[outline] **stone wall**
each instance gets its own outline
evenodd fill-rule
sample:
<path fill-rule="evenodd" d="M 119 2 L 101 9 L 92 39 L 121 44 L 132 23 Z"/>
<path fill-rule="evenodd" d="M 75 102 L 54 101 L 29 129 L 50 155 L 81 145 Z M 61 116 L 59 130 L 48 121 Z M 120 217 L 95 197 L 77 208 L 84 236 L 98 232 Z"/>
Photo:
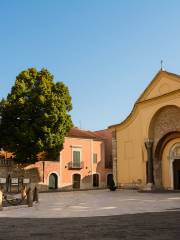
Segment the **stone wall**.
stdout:
<path fill-rule="evenodd" d="M 153 139 L 154 141 L 154 151 L 160 139 L 168 133 L 173 132 L 180 131 L 180 108 L 175 106 L 167 106 L 162 108 L 153 116 L 149 129 L 149 137 Z"/>
<path fill-rule="evenodd" d="M 37 184 L 39 186 L 39 190 L 43 191 L 44 190 L 48 190 L 48 181 L 50 173 L 56 173 L 58 176 L 58 182 L 59 180 L 60 170 L 60 166 L 59 162 L 48 161 L 44 163 L 44 169 L 43 167 L 43 163 L 44 162 L 40 161 L 34 164 L 27 165 L 23 167 L 22 166 L 18 166 L 15 164 L 11 164 L 10 166 L 4 165 L 3 167 L 1 163 L 0 168 L 0 178 L 5 178 L 7 179 L 9 175 L 12 178 L 17 178 L 21 180 L 24 178 L 29 178 L 31 183 L 33 184 Z"/>

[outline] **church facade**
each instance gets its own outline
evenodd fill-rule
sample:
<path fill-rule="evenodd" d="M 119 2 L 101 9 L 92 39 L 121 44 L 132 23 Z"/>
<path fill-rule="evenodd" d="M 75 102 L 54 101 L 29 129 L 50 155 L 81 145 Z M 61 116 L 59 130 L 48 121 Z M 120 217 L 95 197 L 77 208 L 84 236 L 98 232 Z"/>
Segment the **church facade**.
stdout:
<path fill-rule="evenodd" d="M 128 117 L 122 122 L 118 124 L 109 126 L 113 133 L 112 147 L 113 165 L 113 171 L 114 179 L 118 187 L 137 187 L 144 188 L 148 186 L 160 189 L 180 189 L 180 76 L 166 71 L 160 70 L 136 102 L 132 111 Z"/>

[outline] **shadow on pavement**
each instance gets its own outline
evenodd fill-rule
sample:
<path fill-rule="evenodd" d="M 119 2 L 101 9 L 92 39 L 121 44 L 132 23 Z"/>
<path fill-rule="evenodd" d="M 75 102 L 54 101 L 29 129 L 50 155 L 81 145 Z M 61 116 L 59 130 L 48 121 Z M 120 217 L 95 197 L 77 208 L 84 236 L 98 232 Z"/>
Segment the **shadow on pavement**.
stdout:
<path fill-rule="evenodd" d="M 168 211 L 180 211 L 180 208 L 168 208 L 170 209 L 165 209 Z"/>
<path fill-rule="evenodd" d="M 48 239 L 52 240 L 57 239 L 71 239 L 75 240 L 84 239 L 110 240 L 116 239 L 131 240 L 135 239 L 140 240 L 153 240 L 155 239 L 162 240 L 179 239 L 180 233 L 180 211 L 169 212 L 135 214 L 103 217 L 67 218 L 0 218 L 0 240 L 12 239 L 21 240 L 44 240 Z"/>

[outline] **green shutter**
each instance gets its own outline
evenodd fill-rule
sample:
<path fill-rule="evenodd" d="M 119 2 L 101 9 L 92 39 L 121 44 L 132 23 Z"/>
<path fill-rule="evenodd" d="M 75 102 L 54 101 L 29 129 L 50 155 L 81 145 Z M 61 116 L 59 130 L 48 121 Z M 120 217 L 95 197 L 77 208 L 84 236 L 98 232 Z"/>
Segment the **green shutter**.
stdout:
<path fill-rule="evenodd" d="M 73 166 L 78 167 L 80 166 L 80 151 L 73 151 Z"/>
<path fill-rule="evenodd" d="M 93 155 L 93 163 L 96 164 L 97 162 L 97 154 L 95 152 Z"/>

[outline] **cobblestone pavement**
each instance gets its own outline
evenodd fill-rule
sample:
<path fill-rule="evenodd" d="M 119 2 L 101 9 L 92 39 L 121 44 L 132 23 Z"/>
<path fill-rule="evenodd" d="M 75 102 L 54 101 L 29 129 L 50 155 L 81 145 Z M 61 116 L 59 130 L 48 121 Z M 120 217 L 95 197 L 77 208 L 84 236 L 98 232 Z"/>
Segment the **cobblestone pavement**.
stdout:
<path fill-rule="evenodd" d="M 92 191 L 60 193 L 45 193 L 40 195 L 40 203 L 32 208 L 23 208 L 9 209 L 0 212 L 0 240 L 12 239 L 15 240 L 24 240 L 68 239 L 123 239 L 127 240 L 134 239 L 158 239 L 159 240 L 180 239 L 180 193 L 164 193 L 160 194 L 154 193 L 138 193 L 135 191 L 123 191 L 109 192 L 104 190 L 102 191 Z"/>

